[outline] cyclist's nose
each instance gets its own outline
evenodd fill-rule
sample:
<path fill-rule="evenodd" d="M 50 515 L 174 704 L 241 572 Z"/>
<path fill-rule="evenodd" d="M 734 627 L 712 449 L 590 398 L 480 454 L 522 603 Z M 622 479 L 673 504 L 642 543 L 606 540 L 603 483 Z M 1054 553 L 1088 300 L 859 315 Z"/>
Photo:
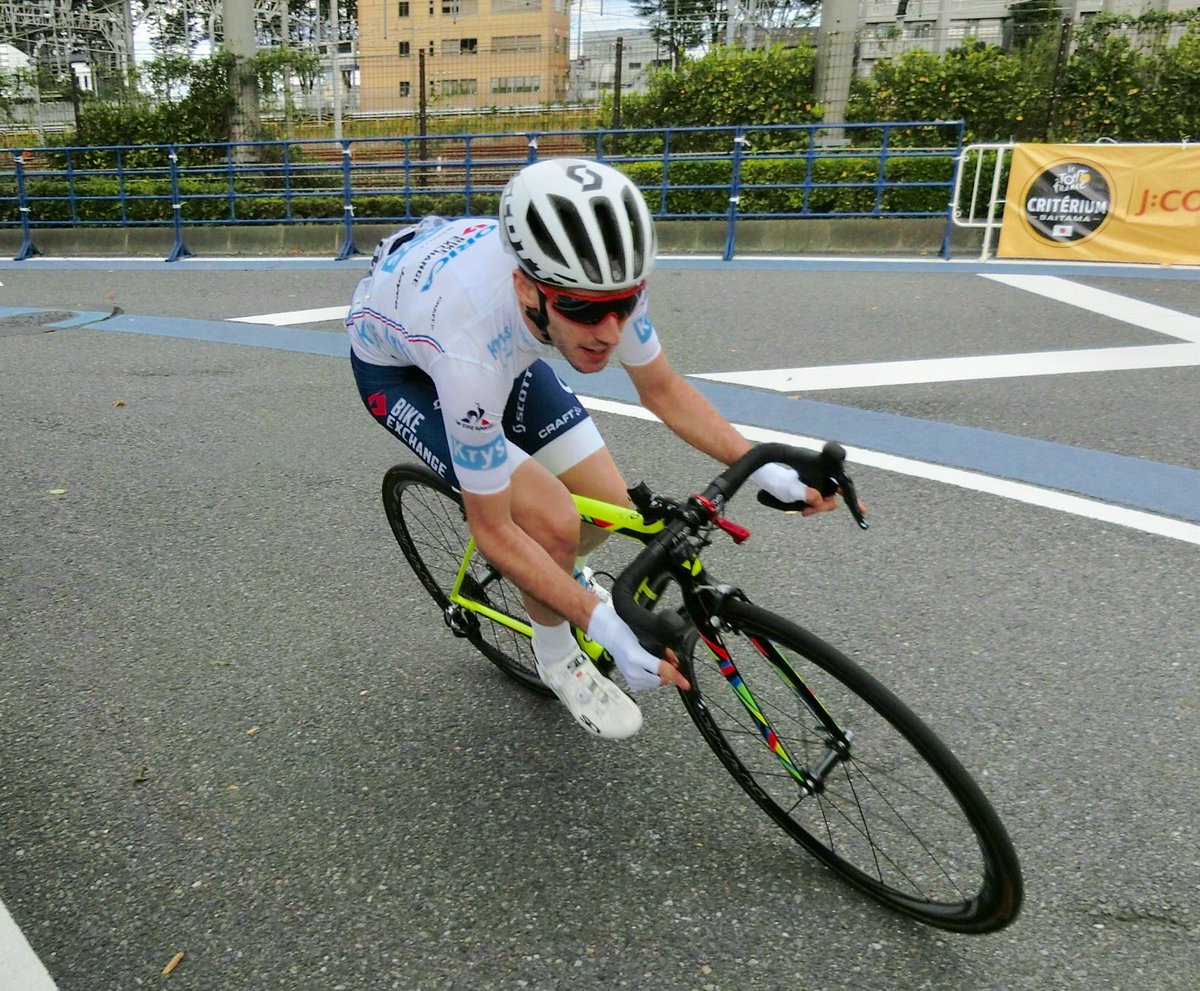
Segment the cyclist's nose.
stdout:
<path fill-rule="evenodd" d="M 596 339 L 610 346 L 614 346 L 620 342 L 622 322 L 616 313 L 609 312 L 595 327 L 595 333 Z"/>

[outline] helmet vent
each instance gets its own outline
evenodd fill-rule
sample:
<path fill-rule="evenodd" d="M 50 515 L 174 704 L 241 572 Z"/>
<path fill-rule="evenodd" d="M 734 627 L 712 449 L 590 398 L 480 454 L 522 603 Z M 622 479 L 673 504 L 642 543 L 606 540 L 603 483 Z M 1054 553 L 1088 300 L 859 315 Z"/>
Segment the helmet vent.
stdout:
<path fill-rule="evenodd" d="M 597 223 L 600 229 L 612 279 L 618 282 L 623 281 L 627 278 L 624 254 L 622 250 L 622 239 L 616 215 L 611 202 L 598 198 L 594 203 L 593 210 Z"/>
<path fill-rule="evenodd" d="M 535 241 L 541 251 L 557 264 L 565 266 L 566 262 L 554 239 L 547 229 L 535 208 L 531 205 L 526 212 L 526 220 Z"/>
<path fill-rule="evenodd" d="M 644 253 L 644 247 L 648 240 L 648 233 L 641 220 L 642 211 L 638 207 L 644 207 L 644 201 L 641 205 L 637 201 L 641 194 L 631 189 L 622 190 L 622 200 L 624 204 L 632 232 L 633 262 L 633 271 L 629 277 L 638 278 L 644 272 L 646 260 Z"/>
<path fill-rule="evenodd" d="M 551 194 L 548 198 L 553 206 L 556 214 L 571 243 L 572 252 L 577 257 L 587 279 L 594 284 L 602 284 L 604 280 L 599 261 L 583 221 L 574 203 L 565 197 L 559 195 Z"/>

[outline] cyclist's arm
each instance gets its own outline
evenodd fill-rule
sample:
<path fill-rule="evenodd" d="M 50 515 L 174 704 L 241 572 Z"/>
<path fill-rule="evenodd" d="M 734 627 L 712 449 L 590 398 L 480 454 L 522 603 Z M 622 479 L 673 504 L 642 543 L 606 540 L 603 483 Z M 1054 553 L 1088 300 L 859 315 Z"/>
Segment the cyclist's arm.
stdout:
<path fill-rule="evenodd" d="M 513 500 L 514 486 L 528 480 L 515 476 L 536 474 L 533 463 L 517 468 L 512 484 L 498 492 L 484 495 L 461 490 L 468 524 L 480 552 L 511 581 L 527 594 L 574 625 L 586 630 L 592 612 L 599 601 L 569 575 L 552 557 L 550 553 L 525 532 L 514 520 Z"/>
<path fill-rule="evenodd" d="M 626 370 L 635 386 L 642 404 L 659 418 L 677 435 L 691 446 L 725 464 L 731 464 L 754 446 L 734 428 L 711 404 L 705 397 L 673 369 L 664 352 L 660 351 L 655 358 L 643 365 L 626 366 Z"/>
<path fill-rule="evenodd" d="M 661 419 L 670 429 L 691 446 L 725 464 L 731 464 L 754 446 L 721 415 L 705 397 L 671 367 L 662 351 L 645 365 L 625 366 L 644 406 Z M 760 472 L 773 472 L 777 482 L 754 475 L 751 479 L 783 501 L 803 500 L 809 504 L 801 513 L 806 516 L 831 510 L 838 504 L 835 496 L 827 497 L 800 482 L 793 471 L 778 465 L 763 466 Z"/>

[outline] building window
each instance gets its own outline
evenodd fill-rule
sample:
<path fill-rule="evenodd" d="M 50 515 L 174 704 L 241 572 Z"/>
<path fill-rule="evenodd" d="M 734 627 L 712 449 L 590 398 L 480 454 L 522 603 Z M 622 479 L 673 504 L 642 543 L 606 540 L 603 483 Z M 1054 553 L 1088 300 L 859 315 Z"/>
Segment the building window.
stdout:
<path fill-rule="evenodd" d="M 529 76 L 493 77 L 491 92 L 496 93 L 509 93 L 538 92 L 540 88 L 540 76 Z"/>
<path fill-rule="evenodd" d="M 492 13 L 508 13 L 538 11 L 542 9 L 542 0 L 492 0 Z"/>
<path fill-rule="evenodd" d="M 402 58 L 406 58 L 411 56 L 411 42 L 407 41 L 398 42 L 398 56 Z"/>
<path fill-rule="evenodd" d="M 454 18 L 476 16 L 478 12 L 478 0 L 440 0 L 441 15 Z"/>
<path fill-rule="evenodd" d="M 442 39 L 442 55 L 468 54 L 476 54 L 478 47 L 478 38 L 458 38 L 454 39 Z"/>
<path fill-rule="evenodd" d="M 409 0 L 398 0 L 398 17 L 403 18 L 408 18 L 410 15 L 410 5 Z"/>
<path fill-rule="evenodd" d="M 402 98 L 406 98 L 411 96 L 411 81 L 400 81 L 398 85 L 398 95 Z"/>
<path fill-rule="evenodd" d="M 461 79 L 449 79 L 441 80 L 437 88 L 441 96 L 476 94 L 477 90 L 477 80 L 473 78 L 465 78 Z"/>
<path fill-rule="evenodd" d="M 541 46 L 541 35 L 497 36 L 492 37 L 492 52 L 497 53 L 502 53 L 528 51 L 538 51 Z"/>

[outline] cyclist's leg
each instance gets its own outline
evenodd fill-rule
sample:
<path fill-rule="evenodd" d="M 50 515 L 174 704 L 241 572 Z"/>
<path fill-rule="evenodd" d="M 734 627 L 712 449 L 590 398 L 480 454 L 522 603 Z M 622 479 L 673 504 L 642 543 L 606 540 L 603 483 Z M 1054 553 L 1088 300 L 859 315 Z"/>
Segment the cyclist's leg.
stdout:
<path fill-rule="evenodd" d="M 458 484 L 441 415 L 437 407 L 437 393 L 432 379 L 422 370 L 414 366 L 380 366 L 363 361 L 351 352 L 351 364 L 360 395 L 367 409 L 376 420 L 403 443 L 443 480 L 457 490 Z"/>
<path fill-rule="evenodd" d="M 416 367 L 379 366 L 362 361 L 352 354 L 352 366 L 360 394 L 369 412 L 453 488 L 458 487 L 435 386 L 428 374 Z M 578 516 L 567 489 L 545 467 L 533 459 L 519 443 L 510 445 L 510 457 L 517 465 L 512 476 L 512 511 L 514 522 L 547 550 L 553 559 L 569 574 L 573 568 L 578 544 Z M 569 409 L 559 402 L 548 424 L 530 421 L 526 429 L 535 437 L 540 431 L 542 447 L 554 440 L 553 422 L 571 417 Z M 561 623 L 561 617 L 525 596 L 526 605 L 534 622 Z M 542 408 L 535 398 L 527 394 L 532 409 Z M 553 391 L 562 394 L 560 386 L 551 385 Z M 558 378 L 546 367 L 554 384 Z M 529 385 L 547 385 L 544 380 Z M 575 396 L 566 394 L 576 405 Z"/>
<path fill-rule="evenodd" d="M 569 491 L 620 505 L 629 505 L 626 484 L 594 422 L 573 393 L 544 361 L 537 361 L 516 381 L 505 416 L 506 433 L 513 441 L 534 457 L 564 484 Z M 584 523 L 580 537 L 579 554 L 586 555 L 596 548 L 606 535 L 604 531 Z"/>

